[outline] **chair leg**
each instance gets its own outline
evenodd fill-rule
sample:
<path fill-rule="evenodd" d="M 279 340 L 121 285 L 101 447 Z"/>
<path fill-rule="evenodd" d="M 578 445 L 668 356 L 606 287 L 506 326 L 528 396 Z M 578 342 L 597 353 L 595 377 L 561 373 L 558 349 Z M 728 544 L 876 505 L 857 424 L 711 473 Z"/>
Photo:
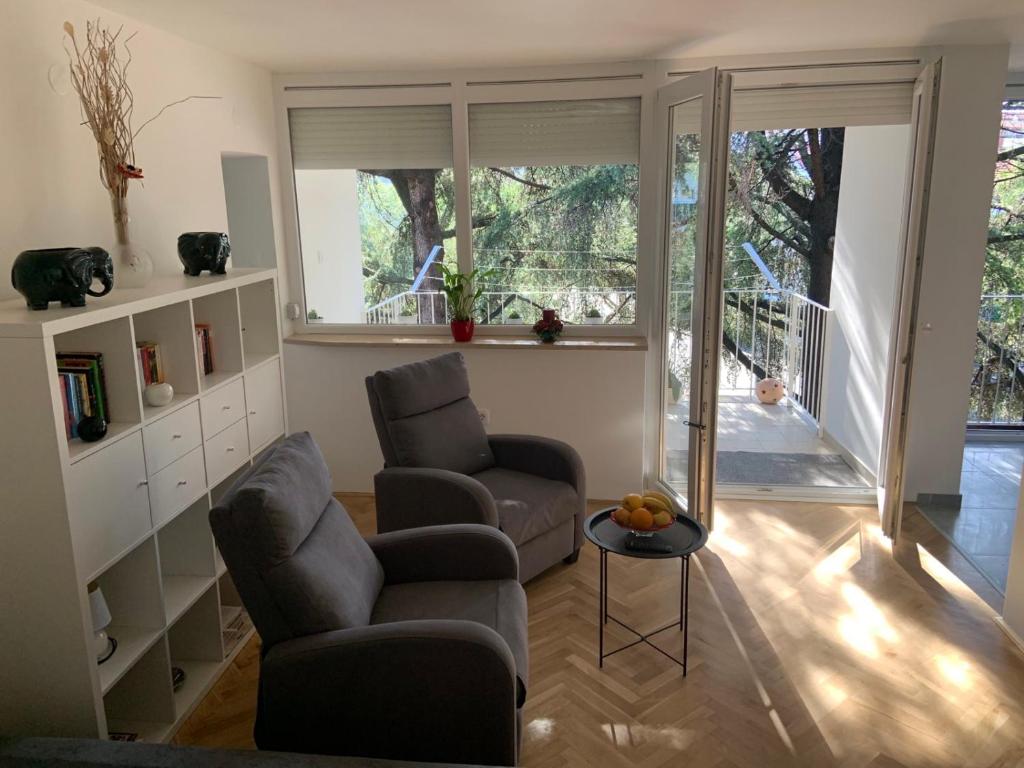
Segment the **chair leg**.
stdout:
<path fill-rule="evenodd" d="M 567 565 L 571 565 L 577 562 L 579 558 L 580 549 L 575 549 L 572 553 L 563 559 L 563 563 Z"/>

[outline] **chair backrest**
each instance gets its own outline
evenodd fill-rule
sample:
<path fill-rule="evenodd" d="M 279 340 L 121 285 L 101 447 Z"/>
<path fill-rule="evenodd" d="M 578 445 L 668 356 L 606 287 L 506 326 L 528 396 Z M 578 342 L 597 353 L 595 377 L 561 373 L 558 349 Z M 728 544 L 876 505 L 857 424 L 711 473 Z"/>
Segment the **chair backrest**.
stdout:
<path fill-rule="evenodd" d="M 468 374 L 462 353 L 453 352 L 427 360 L 377 372 L 365 380 L 370 407 L 386 466 L 415 467 L 445 469 L 471 475 L 494 465 L 494 458 L 476 408 L 471 399 Z"/>
<path fill-rule="evenodd" d="M 210 512 L 211 526 L 223 559 L 266 648 L 284 640 L 327 631 L 366 625 L 383 583 L 382 567 L 338 500 L 333 497 L 329 472 L 317 445 L 308 433 L 293 434 L 272 448 L 229 490 Z"/>

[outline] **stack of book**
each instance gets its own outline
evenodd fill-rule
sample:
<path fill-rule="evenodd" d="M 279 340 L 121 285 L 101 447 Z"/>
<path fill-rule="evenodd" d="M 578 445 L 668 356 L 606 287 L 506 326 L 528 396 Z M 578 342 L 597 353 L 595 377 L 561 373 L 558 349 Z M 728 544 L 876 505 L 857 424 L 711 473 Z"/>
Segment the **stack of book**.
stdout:
<path fill-rule="evenodd" d="M 57 354 L 58 375 L 62 397 L 66 435 L 70 439 L 78 437 L 78 424 L 86 416 L 98 415 L 109 423 L 111 419 L 106 393 L 102 353 L 81 353 L 61 352 Z"/>
<path fill-rule="evenodd" d="M 210 375 L 214 370 L 214 362 L 211 330 L 209 324 L 196 324 L 195 327 L 197 346 L 197 353 L 199 368 L 203 375 Z"/>
<path fill-rule="evenodd" d="M 136 343 L 139 360 L 139 370 L 142 387 L 152 384 L 164 382 L 164 368 L 159 344 L 152 342 L 142 341 Z"/>

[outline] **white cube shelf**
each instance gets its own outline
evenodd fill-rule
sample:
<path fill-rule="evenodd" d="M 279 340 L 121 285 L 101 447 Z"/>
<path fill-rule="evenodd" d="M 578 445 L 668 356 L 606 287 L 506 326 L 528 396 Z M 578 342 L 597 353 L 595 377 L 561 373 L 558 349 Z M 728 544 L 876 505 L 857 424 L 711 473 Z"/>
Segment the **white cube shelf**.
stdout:
<path fill-rule="evenodd" d="M 168 741 L 253 630 L 239 619 L 240 603 L 213 542 L 208 511 L 262 450 L 286 434 L 276 274 L 273 270 L 237 269 L 222 277 L 157 277 L 146 289 L 118 290 L 81 308 L 56 308 L 32 313 L 18 300 L 0 302 L 0 350 L 11 386 L 0 407 L 2 456 L 0 476 L 13 515 L 0 538 L 0 562 L 18 574 L 15 588 L 5 593 L 5 611 L 16 617 L 0 633 L 0 655 L 17 661 L 5 675 L 0 705 L 0 732 L 9 734 L 107 737 L 109 732 L 129 732 L 146 741 Z M 56 354 L 102 352 L 111 422 L 106 437 L 94 443 L 66 439 Z M 159 343 L 165 378 L 176 390 L 171 404 L 156 408 L 145 403 L 136 342 Z M 113 656 L 100 666 L 95 659 L 87 590 L 94 581 L 103 589 L 113 619 L 108 631 L 119 643 Z M 198 361 L 194 326 L 208 323 L 213 341 L 215 371 L 205 375 Z M 224 621 L 246 628 L 225 650 Z M 185 671 L 185 683 L 175 692 L 171 680 L 172 665 Z"/>

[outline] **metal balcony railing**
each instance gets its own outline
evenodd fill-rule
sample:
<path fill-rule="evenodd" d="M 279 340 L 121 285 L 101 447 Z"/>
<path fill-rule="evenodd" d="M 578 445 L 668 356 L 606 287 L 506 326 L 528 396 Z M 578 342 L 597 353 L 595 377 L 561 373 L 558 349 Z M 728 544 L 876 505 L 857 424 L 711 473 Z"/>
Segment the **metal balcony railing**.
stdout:
<path fill-rule="evenodd" d="M 985 294 L 981 298 L 976 339 L 975 363 L 970 386 L 969 426 L 985 427 L 1024 428 L 1024 334 L 1024 295 L 1008 294 Z"/>

